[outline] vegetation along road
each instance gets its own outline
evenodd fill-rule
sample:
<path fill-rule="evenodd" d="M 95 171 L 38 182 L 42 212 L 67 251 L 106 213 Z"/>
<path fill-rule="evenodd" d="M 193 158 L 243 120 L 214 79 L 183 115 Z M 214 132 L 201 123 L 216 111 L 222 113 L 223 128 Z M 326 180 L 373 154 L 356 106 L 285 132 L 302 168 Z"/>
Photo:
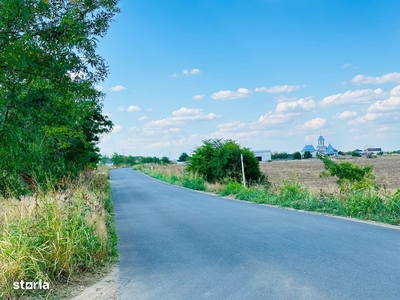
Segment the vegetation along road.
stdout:
<path fill-rule="evenodd" d="M 116 169 L 111 171 L 111 181 L 119 242 L 119 299 L 320 299 L 400 299 L 400 230 L 326 216 L 254 204 L 222 198 L 166 184 L 129 169 Z"/>

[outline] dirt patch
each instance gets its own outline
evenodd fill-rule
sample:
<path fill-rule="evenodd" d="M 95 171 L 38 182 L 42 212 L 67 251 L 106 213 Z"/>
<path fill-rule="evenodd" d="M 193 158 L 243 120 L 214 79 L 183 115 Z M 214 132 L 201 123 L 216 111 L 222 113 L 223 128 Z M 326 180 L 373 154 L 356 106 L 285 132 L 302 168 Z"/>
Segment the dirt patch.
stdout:
<path fill-rule="evenodd" d="M 76 279 L 69 288 L 71 296 L 66 298 L 72 300 L 112 300 L 117 299 L 118 283 L 118 269 L 115 265 L 106 276 L 99 274 L 91 276 L 86 276 L 80 281 Z"/>

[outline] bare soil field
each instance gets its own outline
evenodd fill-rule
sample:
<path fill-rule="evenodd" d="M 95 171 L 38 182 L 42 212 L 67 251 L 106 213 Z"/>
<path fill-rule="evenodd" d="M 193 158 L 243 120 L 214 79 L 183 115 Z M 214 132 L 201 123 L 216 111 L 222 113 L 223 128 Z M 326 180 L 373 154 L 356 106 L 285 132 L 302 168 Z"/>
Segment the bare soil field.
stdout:
<path fill-rule="evenodd" d="M 337 190 L 334 178 L 320 178 L 319 175 L 324 169 L 323 163 L 318 159 L 311 159 L 307 160 L 275 161 L 268 163 L 261 163 L 260 166 L 261 170 L 267 175 L 270 182 L 278 185 L 284 179 L 298 179 L 299 182 L 309 187 L 313 190 L 331 192 Z M 383 185 L 389 190 L 393 191 L 400 188 L 400 155 L 387 155 L 369 159 L 365 157 L 361 157 L 344 159 L 336 159 L 335 161 L 339 163 L 343 161 L 355 163 L 362 167 L 369 164 L 374 166 L 373 172 L 376 174 L 376 183 Z"/>
<path fill-rule="evenodd" d="M 330 193 L 337 191 L 337 187 L 335 183 L 335 178 L 320 178 L 319 175 L 324 169 L 323 163 L 318 159 L 309 159 L 307 160 L 298 160 L 276 161 L 265 163 L 261 163 L 260 167 L 263 173 L 267 175 L 270 182 L 275 186 L 279 186 L 283 179 L 296 179 L 301 183 L 307 186 L 317 193 L 321 191 Z M 400 187 L 400 155 L 385 155 L 370 159 L 363 157 L 340 159 L 334 160 L 338 163 L 344 161 L 355 163 L 361 166 L 372 164 L 374 167 L 373 171 L 376 176 L 376 183 L 386 187 L 387 191 L 394 191 Z M 160 167 L 166 172 L 171 174 L 180 175 L 184 172 L 185 165 L 171 165 Z"/>

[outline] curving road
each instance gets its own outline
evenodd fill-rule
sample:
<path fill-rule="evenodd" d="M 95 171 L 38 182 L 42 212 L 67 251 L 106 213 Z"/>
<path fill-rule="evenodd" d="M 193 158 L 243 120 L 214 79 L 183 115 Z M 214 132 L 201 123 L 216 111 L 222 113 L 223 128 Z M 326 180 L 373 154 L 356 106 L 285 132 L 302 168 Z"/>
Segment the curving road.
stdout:
<path fill-rule="evenodd" d="M 166 299 L 176 300 L 205 299 L 347 299 L 400 299 L 400 230 L 313 214 L 226 199 L 169 185 L 128 169 L 116 169 L 111 171 L 111 182 L 119 241 L 119 299 L 127 300 Z"/>

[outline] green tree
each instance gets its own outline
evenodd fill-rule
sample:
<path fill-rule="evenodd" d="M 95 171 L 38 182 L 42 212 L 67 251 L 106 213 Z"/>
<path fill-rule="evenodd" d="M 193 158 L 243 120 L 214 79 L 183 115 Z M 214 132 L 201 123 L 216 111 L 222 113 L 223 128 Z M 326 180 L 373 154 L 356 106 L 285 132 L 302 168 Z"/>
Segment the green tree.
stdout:
<path fill-rule="evenodd" d="M 171 162 L 168 157 L 165 156 L 161 158 L 161 162 L 164 164 L 170 164 Z"/>
<path fill-rule="evenodd" d="M 185 152 L 183 152 L 180 156 L 178 160 L 180 162 L 184 162 L 188 161 L 189 157 L 189 155 Z"/>
<path fill-rule="evenodd" d="M 309 159 L 312 158 L 312 155 L 310 151 L 305 151 L 303 155 L 304 160 L 305 159 Z"/>
<path fill-rule="evenodd" d="M 301 153 L 299 152 L 295 152 L 293 155 L 293 159 L 300 160 L 301 158 Z"/>
<path fill-rule="evenodd" d="M 187 170 L 193 173 L 198 174 L 203 177 L 206 181 L 211 182 L 222 181 L 226 179 L 241 182 L 242 180 L 242 173 L 240 156 L 242 153 L 243 157 L 244 167 L 246 180 L 250 182 L 261 182 L 266 181 L 265 176 L 261 173 L 257 159 L 254 155 L 248 148 L 243 148 L 233 140 L 213 139 L 203 141 L 203 145 L 195 149 L 193 155 L 189 158 Z"/>
<path fill-rule="evenodd" d="M 98 38 L 105 36 L 114 15 L 119 11 L 116 0 L 56 0 L 0 0 L 0 179 L 0 190 L 4 195 L 11 189 L 22 193 L 28 182 L 43 183 L 51 179 L 55 182 L 63 176 L 72 176 L 87 166 L 94 166 L 100 159 L 98 146 L 99 136 L 110 131 L 113 123 L 102 115 L 102 105 L 104 94 L 94 87 L 105 79 L 108 73 L 107 63 L 96 53 Z"/>

